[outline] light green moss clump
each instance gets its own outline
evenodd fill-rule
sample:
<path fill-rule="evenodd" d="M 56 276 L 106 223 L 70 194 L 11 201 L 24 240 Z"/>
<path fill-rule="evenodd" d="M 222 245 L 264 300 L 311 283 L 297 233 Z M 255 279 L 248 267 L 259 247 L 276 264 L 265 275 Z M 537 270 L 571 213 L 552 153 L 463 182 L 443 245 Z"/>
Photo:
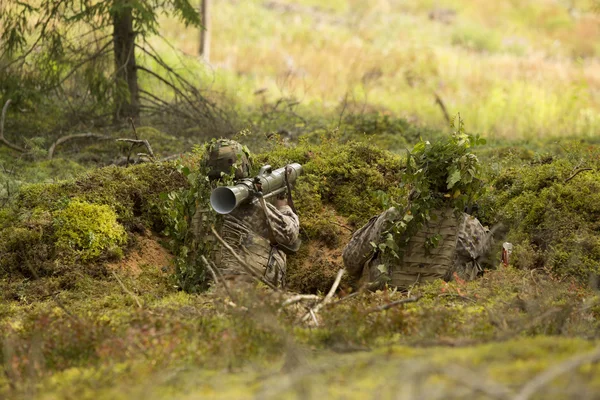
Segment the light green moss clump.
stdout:
<path fill-rule="evenodd" d="M 97 258 L 104 254 L 123 255 L 120 247 L 127 242 L 127 234 L 122 225 L 117 222 L 117 215 L 109 206 L 90 203 L 76 199 L 72 201 L 63 209 L 57 211 L 53 214 L 54 219 L 56 247 L 61 253 L 61 258 L 74 258 L 82 262 L 88 262 Z"/>

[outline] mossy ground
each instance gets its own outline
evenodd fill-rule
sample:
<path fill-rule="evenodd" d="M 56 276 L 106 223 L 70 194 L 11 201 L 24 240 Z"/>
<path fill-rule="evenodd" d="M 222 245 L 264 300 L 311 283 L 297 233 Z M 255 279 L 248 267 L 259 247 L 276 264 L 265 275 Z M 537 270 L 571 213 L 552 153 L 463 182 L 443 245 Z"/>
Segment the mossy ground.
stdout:
<path fill-rule="evenodd" d="M 309 327 L 299 320 L 306 311 L 295 307 L 280 308 L 284 298 L 261 287 L 236 291 L 229 299 L 219 287 L 202 294 L 186 294 L 174 288 L 167 257 L 144 256 L 139 245 L 158 249 L 165 215 L 160 212 L 165 193 L 188 185 L 175 163 L 146 164 L 127 168 L 110 167 L 94 170 L 69 181 L 23 187 L 14 203 L 0 213 L 3 224 L 0 326 L 4 375 L 0 376 L 0 397 L 87 398 L 301 397 L 325 393 L 333 397 L 424 397 L 487 397 L 473 382 L 490 380 L 514 393 L 540 372 L 577 354 L 589 352 L 598 344 L 600 297 L 587 281 L 597 264 L 594 252 L 584 247 L 572 247 L 572 257 L 588 256 L 587 263 L 559 264 L 555 251 L 567 249 L 572 240 L 596 241 L 595 204 L 578 200 L 577 193 L 595 194 L 597 153 L 594 143 L 576 143 L 565 149 L 547 146 L 545 154 L 513 151 L 511 145 L 482 148 L 491 188 L 477 211 L 485 222 L 503 221 L 508 227 L 508 236 L 517 247 L 512 259 L 513 267 L 490 270 L 475 282 L 437 282 L 412 289 L 410 296 L 421 296 L 417 302 L 383 311 L 372 310 L 407 295 L 392 291 L 364 293 L 324 308 L 319 314 L 319 327 Z M 291 161 L 302 162 L 305 173 L 298 183 L 295 197 L 302 224 L 303 250 L 288 262 L 291 291 L 325 293 L 341 265 L 339 255 L 351 232 L 384 208 L 391 195 L 400 200 L 405 194 L 398 186 L 398 174 L 404 158 L 364 142 L 345 142 L 335 134 L 317 134 L 290 146 L 270 142 L 255 161 L 279 166 Z M 90 260 L 57 261 L 62 253 L 56 245 L 61 213 L 70 214 L 70 207 L 98 207 L 126 230 L 128 243 L 119 243 L 125 258 L 119 261 L 104 252 Z M 597 367 L 586 364 L 536 390 L 539 398 L 581 397 L 598 389 Z M 352 282 L 343 280 L 338 297 L 352 293 Z M 530 255 L 518 246 L 537 250 L 535 263 L 527 265 Z M 181 162 L 194 169 L 198 155 L 185 157 Z M 498 254 L 491 254 L 491 265 L 497 265 Z M 583 167 L 592 169 L 568 177 Z"/>
<path fill-rule="evenodd" d="M 510 268 L 489 273 L 487 277 L 472 283 L 436 283 L 416 289 L 413 295 L 423 295 L 421 301 L 385 311 L 368 312 L 373 308 L 405 296 L 386 291 L 362 295 L 328 307 L 320 313 L 320 327 L 308 328 L 297 320 L 304 313 L 292 308 L 281 309 L 282 297 L 263 288 L 234 291 L 235 307 L 221 290 L 211 289 L 208 294 L 196 295 L 173 291 L 159 265 L 147 264 L 137 277 L 121 274 L 122 287 L 117 280 L 80 279 L 77 289 L 37 302 L 4 302 L 0 311 L 0 325 L 4 334 L 3 354 L 5 375 L 0 378 L 0 394 L 12 398 L 154 398 L 271 398 L 313 396 L 319 393 L 341 398 L 396 398 L 401 391 L 407 399 L 443 395 L 447 398 L 486 397 L 477 383 L 492 381 L 489 391 L 501 385 L 515 392 L 542 371 L 575 355 L 588 353 L 600 344 L 597 338 L 600 298 L 589 290 Z M 567 395 L 584 395 L 598 389 L 598 367 L 588 363 L 568 372 L 568 378 L 558 377 L 537 391 L 539 398 L 562 398 Z"/>

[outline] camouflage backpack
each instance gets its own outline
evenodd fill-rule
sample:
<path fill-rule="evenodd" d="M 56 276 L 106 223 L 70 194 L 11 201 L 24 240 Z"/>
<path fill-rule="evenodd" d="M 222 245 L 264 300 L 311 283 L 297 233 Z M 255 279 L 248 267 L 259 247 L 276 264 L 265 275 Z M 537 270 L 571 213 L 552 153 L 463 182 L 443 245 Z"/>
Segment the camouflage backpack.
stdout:
<path fill-rule="evenodd" d="M 407 288 L 417 282 L 429 282 L 439 278 L 446 280 L 450 280 L 455 269 L 455 263 L 458 235 L 462 218 L 457 218 L 452 209 L 431 212 L 438 217 L 426 223 L 409 241 L 401 260 L 395 259 L 386 254 L 381 260 L 389 266 L 389 283 L 393 286 Z M 426 243 L 428 239 L 436 234 L 440 238 L 436 247 L 427 249 Z"/>

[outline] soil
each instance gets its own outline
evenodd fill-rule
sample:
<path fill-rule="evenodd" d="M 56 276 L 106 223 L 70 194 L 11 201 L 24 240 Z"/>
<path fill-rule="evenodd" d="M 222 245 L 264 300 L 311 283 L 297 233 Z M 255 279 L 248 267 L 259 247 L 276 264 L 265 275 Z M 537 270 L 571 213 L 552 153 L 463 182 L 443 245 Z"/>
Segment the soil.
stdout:
<path fill-rule="evenodd" d="M 151 267 L 160 269 L 165 268 L 172 269 L 172 263 L 173 255 L 159 243 L 159 238 L 153 235 L 147 235 L 135 234 L 135 246 L 128 252 L 124 258 L 117 262 L 107 264 L 108 270 L 115 270 L 137 276 L 141 273 L 143 269 Z"/>

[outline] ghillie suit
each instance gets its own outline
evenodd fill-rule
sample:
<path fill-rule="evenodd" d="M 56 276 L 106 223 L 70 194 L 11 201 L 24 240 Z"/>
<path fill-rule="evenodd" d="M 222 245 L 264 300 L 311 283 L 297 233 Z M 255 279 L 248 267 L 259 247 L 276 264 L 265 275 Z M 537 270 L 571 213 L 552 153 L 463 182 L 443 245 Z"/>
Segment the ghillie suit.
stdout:
<path fill-rule="evenodd" d="M 264 280 L 279 288 L 285 286 L 286 268 L 286 255 L 280 246 L 293 247 L 299 241 L 299 221 L 297 216 L 287 204 L 277 207 L 265 201 L 264 207 L 259 203 L 253 202 L 240 206 L 228 214 L 216 217 L 215 228 L 224 241 L 240 256 L 246 266 L 260 274 Z M 232 253 L 218 242 L 210 230 L 209 216 L 215 212 L 208 207 L 195 213 L 192 225 L 195 239 L 206 244 L 203 248 L 209 250 L 210 258 L 227 281 L 251 281 L 252 278 Z M 249 178 L 250 160 L 248 151 L 235 141 L 222 139 L 215 142 L 209 149 L 205 163 L 210 170 L 209 177 L 214 184 L 223 176 L 231 174 L 233 168 L 235 179 Z"/>
<path fill-rule="evenodd" d="M 396 208 L 392 207 L 379 215 L 374 217 L 354 234 L 343 252 L 344 263 L 350 275 L 368 281 L 372 289 L 380 288 L 385 284 L 403 289 L 406 289 L 418 282 L 429 282 L 436 279 L 451 280 L 455 272 L 460 279 L 473 280 L 481 270 L 479 261 L 489 250 L 491 242 L 491 234 L 476 218 L 464 213 L 457 216 L 451 208 L 432 212 L 433 218 L 411 237 L 402 255 L 396 257 L 388 253 L 380 251 L 374 244 L 381 243 L 386 234 L 397 219 L 402 217 Z M 427 239 L 435 235 L 440 239 L 434 248 L 428 248 Z"/>

